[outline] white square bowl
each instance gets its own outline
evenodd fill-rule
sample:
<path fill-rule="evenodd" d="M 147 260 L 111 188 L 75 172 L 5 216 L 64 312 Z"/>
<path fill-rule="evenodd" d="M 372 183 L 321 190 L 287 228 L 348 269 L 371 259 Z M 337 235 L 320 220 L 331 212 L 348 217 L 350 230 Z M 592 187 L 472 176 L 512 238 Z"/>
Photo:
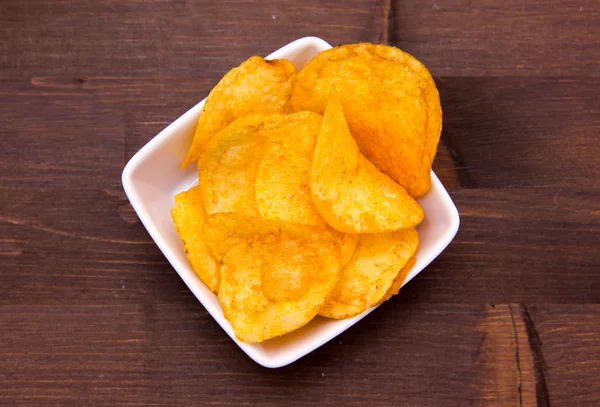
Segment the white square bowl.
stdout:
<path fill-rule="evenodd" d="M 205 100 L 203 100 L 167 127 L 145 145 L 127 164 L 122 175 L 122 182 L 128 198 L 140 219 L 159 248 L 195 296 L 237 345 L 252 359 L 263 366 L 272 368 L 281 367 L 293 362 L 317 348 L 343 332 L 373 311 L 374 307 L 355 317 L 343 320 L 334 320 L 318 317 L 302 328 L 289 334 L 257 344 L 242 342 L 236 339 L 231 326 L 224 316 L 216 296 L 199 280 L 186 258 L 183 247 L 170 216 L 174 195 L 198 183 L 197 168 L 192 165 L 181 171 L 179 166 L 186 154 Z M 424 221 L 417 227 L 421 241 L 416 254 L 417 261 L 404 282 L 406 284 L 428 265 L 444 250 L 454 237 L 459 227 L 459 216 L 456 208 L 444 187 L 432 171 L 432 186 L 430 191 L 418 200 L 425 212 Z M 306 37 L 295 41 L 269 55 L 268 59 L 286 58 L 293 62 L 298 70 L 319 52 L 332 47 L 320 38 Z"/>

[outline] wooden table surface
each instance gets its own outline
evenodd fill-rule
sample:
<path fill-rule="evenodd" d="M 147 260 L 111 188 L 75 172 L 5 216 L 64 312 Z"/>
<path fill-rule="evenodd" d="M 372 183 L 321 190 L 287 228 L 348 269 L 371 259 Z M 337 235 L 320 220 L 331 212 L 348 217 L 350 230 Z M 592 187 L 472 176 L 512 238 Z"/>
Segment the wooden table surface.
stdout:
<path fill-rule="evenodd" d="M 0 404 L 8 406 L 64 406 L 169 405 L 267 406 L 290 405 L 341 406 L 600 406 L 600 4 L 597 0 L 557 1 L 484 0 L 320 1 L 137 1 L 1 0 L 0 11 Z M 461 229 L 450 247 L 396 297 L 344 334 L 290 366 L 270 371 L 252 362 L 227 336 L 193 296 L 151 240 L 126 199 L 119 180 L 124 165 L 148 140 L 207 94 L 225 72 L 253 54 L 265 55 L 298 37 L 316 35 L 334 44 L 363 41 L 391 43 L 413 54 L 429 67 L 440 89 L 445 124 L 434 168 L 461 212 Z"/>

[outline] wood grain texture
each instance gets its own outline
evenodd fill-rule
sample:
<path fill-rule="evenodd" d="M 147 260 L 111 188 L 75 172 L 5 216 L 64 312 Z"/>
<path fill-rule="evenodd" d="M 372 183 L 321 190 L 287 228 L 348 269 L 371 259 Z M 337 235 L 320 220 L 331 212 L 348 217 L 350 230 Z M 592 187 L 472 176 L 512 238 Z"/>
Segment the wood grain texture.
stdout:
<path fill-rule="evenodd" d="M 488 0 L 399 0 L 395 2 L 393 18 L 395 22 L 394 44 L 417 56 L 438 76 L 461 76 L 478 77 L 501 76 L 600 76 L 600 62 L 598 58 L 598 45 L 600 41 L 600 4 L 594 0 L 577 1 L 573 0 L 531 1 L 510 0 L 506 1 Z"/>
<path fill-rule="evenodd" d="M 3 389 L 0 400 L 15 405 L 199 405 L 339 405 L 340 401 L 347 405 L 535 405 L 534 400 L 551 400 L 541 405 L 594 405 L 598 400 L 598 382 L 593 374 L 600 368 L 599 327 L 600 309 L 598 305 L 576 306 L 550 305 L 524 307 L 516 304 L 459 305 L 401 304 L 393 299 L 352 329 L 291 366 L 275 370 L 265 370 L 248 359 L 226 336 L 208 314 L 195 305 L 195 299 L 190 295 L 184 304 L 163 304 L 152 301 L 138 305 L 116 304 L 110 305 L 4 306 L 0 329 Z M 527 324 L 533 326 L 540 344 L 532 344 L 527 333 Z M 545 360 L 536 359 L 541 352 Z"/>
<path fill-rule="evenodd" d="M 0 3 L 0 64 L 5 74 L 26 77 L 45 75 L 101 76 L 126 76 L 213 75 L 219 77 L 250 55 L 267 53 L 303 36 L 316 35 L 335 43 L 368 39 L 373 30 L 373 9 L 375 1 L 364 0 L 304 2 L 295 2 L 287 0 L 265 1 L 234 0 L 230 1 L 126 1 L 112 0 L 71 2 L 66 0 L 48 2 L 36 0 Z"/>
<path fill-rule="evenodd" d="M 600 161 L 597 156 L 598 138 L 600 131 L 600 101 L 595 91 L 600 84 L 600 78 L 540 78 L 518 77 L 469 78 L 443 77 L 438 80 L 444 112 L 443 144 L 454 153 L 459 177 L 464 187 L 536 187 L 595 189 L 600 187 Z"/>
<path fill-rule="evenodd" d="M 361 406 L 600 406 L 600 113 L 600 46 L 600 9 L 596 1 L 416 1 L 412 0 L 290 1 L 68 1 L 0 1 L 0 406 L 216 405 L 221 406 Z M 313 34 L 334 43 L 372 41 L 398 45 L 426 63 L 438 83 L 444 112 L 444 128 L 434 167 L 461 213 L 461 228 L 453 243 L 397 296 L 347 332 L 289 367 L 267 370 L 250 361 L 221 330 L 177 276 L 138 220 L 119 183 L 124 164 L 152 137 L 205 96 L 227 70 L 252 54 L 265 55 L 291 40 Z"/>

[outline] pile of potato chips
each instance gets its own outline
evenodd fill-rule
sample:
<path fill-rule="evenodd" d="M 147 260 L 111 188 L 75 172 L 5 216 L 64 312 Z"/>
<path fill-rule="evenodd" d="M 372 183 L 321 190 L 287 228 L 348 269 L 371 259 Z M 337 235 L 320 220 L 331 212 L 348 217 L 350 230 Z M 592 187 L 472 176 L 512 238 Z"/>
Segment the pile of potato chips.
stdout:
<path fill-rule="evenodd" d="M 419 239 L 415 226 L 423 220 L 423 211 L 415 199 L 430 189 L 430 170 L 441 132 L 441 109 L 437 89 L 427 69 L 412 56 L 394 47 L 364 43 L 338 46 L 320 53 L 297 74 L 292 62 L 252 57 L 226 74 L 207 98 L 191 147 L 182 167 L 197 160 L 200 184 L 176 196 L 172 217 L 194 271 L 210 290 L 217 294 L 225 316 L 241 341 L 260 342 L 300 328 L 317 315 L 339 319 L 355 316 L 397 294 L 414 261 Z"/>

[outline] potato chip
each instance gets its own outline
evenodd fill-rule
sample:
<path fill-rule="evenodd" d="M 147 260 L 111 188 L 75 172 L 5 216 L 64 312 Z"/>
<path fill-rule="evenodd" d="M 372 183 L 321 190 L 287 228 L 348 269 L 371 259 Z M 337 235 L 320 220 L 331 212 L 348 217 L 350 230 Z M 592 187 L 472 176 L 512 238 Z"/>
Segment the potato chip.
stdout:
<path fill-rule="evenodd" d="M 270 113 L 268 114 L 258 113 L 256 114 L 250 114 L 242 116 L 231 123 L 227 126 L 222 131 L 232 132 L 236 131 L 241 130 L 245 127 L 249 126 L 254 127 L 267 123 L 276 122 L 276 123 L 284 118 L 288 117 L 288 115 L 277 113 Z"/>
<path fill-rule="evenodd" d="M 199 172 L 199 181 L 205 209 L 207 215 L 222 212 L 236 212 L 253 216 L 259 216 L 255 195 L 255 185 L 256 173 L 261 155 L 268 139 L 261 133 L 262 123 L 255 125 L 238 126 L 235 122 L 212 139 L 198 164 Z"/>
<path fill-rule="evenodd" d="M 325 228 L 272 220 L 254 218 L 232 213 L 210 215 L 205 226 L 205 233 L 211 249 L 222 261 L 219 299 L 225 316 L 231 324 L 238 339 L 248 342 L 258 342 L 287 333 L 308 323 L 317 313 L 335 284 L 341 267 L 340 262 L 341 255 L 336 235 Z"/>
<path fill-rule="evenodd" d="M 342 266 L 346 265 L 350 260 L 354 254 L 358 244 L 359 240 L 359 235 L 351 234 L 343 234 L 340 242 L 340 246 L 342 262 Z"/>
<path fill-rule="evenodd" d="M 312 156 L 317 135 L 319 131 L 322 120 L 322 115 L 313 112 L 305 111 L 286 115 L 282 115 L 265 121 L 264 130 L 268 138 L 273 142 L 282 142 L 302 156 Z"/>
<path fill-rule="evenodd" d="M 271 134 L 269 138 L 271 141 L 259 165 L 256 180 L 256 199 L 261 216 L 267 219 L 277 219 L 309 225 L 323 226 L 327 223 L 317 212 L 312 200 L 310 189 L 310 171 L 315 142 L 321 126 L 322 116 L 311 112 L 302 112 L 287 116 L 287 122 L 282 123 L 280 117 L 264 125 Z M 358 243 L 358 236 L 338 233 L 342 258 L 342 265 L 347 263 L 351 258 Z"/>
<path fill-rule="evenodd" d="M 416 258 L 412 257 L 402 268 L 394 280 L 390 288 L 383 298 L 379 301 L 378 305 L 388 300 L 394 295 L 398 294 L 408 274 L 416 262 Z"/>
<path fill-rule="evenodd" d="M 184 246 L 186 255 L 192 267 L 202 282 L 214 293 L 218 292 L 220 276 L 219 267 L 218 263 L 211 253 L 206 243 L 204 236 L 203 229 L 205 222 L 205 214 L 199 186 L 195 186 L 187 191 L 181 192 L 174 197 L 174 206 L 171 210 L 171 216 Z"/>
<path fill-rule="evenodd" d="M 335 86 L 339 94 L 351 133 L 365 156 L 378 168 L 407 189 L 413 197 L 420 197 L 430 189 L 430 171 L 441 133 L 442 115 L 439 97 L 434 81 L 426 67 L 412 56 L 394 47 L 363 43 L 343 45 L 321 52 L 303 68 L 299 74 L 292 96 L 292 107 L 294 111 L 309 110 L 321 113 L 325 112 L 331 87 Z"/>
<path fill-rule="evenodd" d="M 310 171 L 315 142 L 320 129 L 322 119 L 320 115 L 310 112 L 302 112 L 288 117 L 299 116 L 294 120 L 290 120 L 287 125 L 282 125 L 268 129 L 272 134 L 279 131 L 280 135 L 270 137 L 277 140 L 268 146 L 258 167 L 255 190 L 258 207 L 261 216 L 268 219 L 276 219 L 290 221 L 308 225 L 316 225 L 325 226 L 325 221 L 317 212 L 312 200 L 310 189 Z"/>
<path fill-rule="evenodd" d="M 258 56 L 253 56 L 226 74 L 210 93 L 206 101 L 198 122 L 194 137 L 186 158 L 182 164 L 182 168 L 188 164 L 199 159 L 211 138 L 216 134 L 238 118 L 248 114 L 257 113 L 285 113 L 289 112 L 291 91 L 296 78 L 295 66 L 289 61 L 284 59 L 268 60 Z"/>
<path fill-rule="evenodd" d="M 310 168 L 311 162 L 310 158 L 301 156 L 282 143 L 276 143 L 267 149 L 259 165 L 256 178 L 256 198 L 260 215 L 267 219 L 277 219 L 297 222 L 302 224 L 323 226 L 325 222 L 315 209 L 310 192 Z"/>
<path fill-rule="evenodd" d="M 416 251 L 418 244 L 418 235 L 414 227 L 390 233 L 372 234 L 359 234 L 359 242 L 355 252 L 349 263 L 344 266 L 337 283 L 319 314 L 323 316 L 338 319 L 348 318 L 359 314 L 371 307 L 378 304 L 385 297 L 402 267 L 406 264 Z"/>
<path fill-rule="evenodd" d="M 316 209 L 329 225 L 344 233 L 370 233 L 387 232 L 412 227 L 419 223 L 423 218 L 423 211 L 417 202 L 408 194 L 406 190 L 376 168 L 361 154 L 349 131 L 340 102 L 334 89 L 332 89 L 330 100 L 323 119 L 321 130 L 316 143 L 311 172 L 311 192 Z"/>
<path fill-rule="evenodd" d="M 253 216 L 260 216 L 256 200 L 255 185 L 258 167 L 267 147 L 277 143 L 284 143 L 284 145 L 295 145 L 294 150 L 305 156 L 310 155 L 314 147 L 315 137 L 321 122 L 321 115 L 311 112 L 302 112 L 290 115 L 280 115 L 276 114 L 245 116 L 232 123 L 212 139 L 198 164 L 200 183 L 207 215 L 223 212 L 235 212 Z"/>

